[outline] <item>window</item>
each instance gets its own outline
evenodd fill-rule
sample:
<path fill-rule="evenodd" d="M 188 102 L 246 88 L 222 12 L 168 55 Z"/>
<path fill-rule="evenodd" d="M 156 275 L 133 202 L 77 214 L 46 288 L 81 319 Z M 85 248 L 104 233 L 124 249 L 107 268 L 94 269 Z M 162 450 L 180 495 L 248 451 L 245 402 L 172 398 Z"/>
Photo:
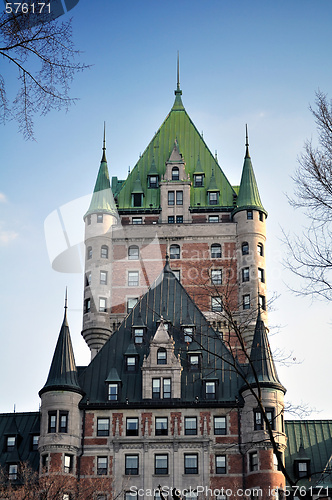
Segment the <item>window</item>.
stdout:
<path fill-rule="evenodd" d="M 253 220 L 253 211 L 251 210 L 247 210 L 247 219 L 249 220 Z"/>
<path fill-rule="evenodd" d="M 266 303 L 265 296 L 259 295 L 259 303 L 260 307 L 264 310 L 266 310 Z"/>
<path fill-rule="evenodd" d="M 184 457 L 184 473 L 187 474 L 198 474 L 198 455 L 196 454 L 185 454 Z"/>
<path fill-rule="evenodd" d="M 194 187 L 203 187 L 204 185 L 204 175 L 199 174 L 195 174 L 197 175 L 194 175 Z"/>
<path fill-rule="evenodd" d="M 127 372 L 136 372 L 137 368 L 137 356 L 126 356 L 126 368 Z"/>
<path fill-rule="evenodd" d="M 6 442 L 6 451 L 13 451 L 15 449 L 16 441 L 16 437 L 14 436 L 8 436 Z"/>
<path fill-rule="evenodd" d="M 157 188 L 158 186 L 158 176 L 149 176 L 149 188 Z"/>
<path fill-rule="evenodd" d="M 258 469 L 258 456 L 257 452 L 253 452 L 249 454 L 249 467 L 250 471 L 257 471 Z"/>
<path fill-rule="evenodd" d="M 243 242 L 242 245 L 242 255 L 248 255 L 249 253 L 249 246 L 248 242 Z"/>
<path fill-rule="evenodd" d="M 254 430 L 263 430 L 263 422 L 262 415 L 260 411 L 261 410 L 254 410 Z"/>
<path fill-rule="evenodd" d="M 190 343 L 193 341 L 193 337 L 194 331 L 193 327 L 189 326 L 185 326 L 184 328 L 183 326 L 184 342 L 189 343 Z"/>
<path fill-rule="evenodd" d="M 155 399 L 160 399 L 161 395 L 161 383 L 160 379 L 153 379 L 152 382 L 152 398 Z"/>
<path fill-rule="evenodd" d="M 226 474 L 226 456 L 224 455 L 217 455 L 215 458 L 215 462 L 216 474 Z"/>
<path fill-rule="evenodd" d="M 157 352 L 157 363 L 158 365 L 162 365 L 167 364 L 167 353 L 165 348 L 159 348 Z"/>
<path fill-rule="evenodd" d="M 107 272 L 105 271 L 100 271 L 100 284 L 105 285 L 107 285 Z"/>
<path fill-rule="evenodd" d="M 211 399 L 209 400 L 216 399 L 216 382 L 214 381 L 210 381 L 212 382 L 205 382 L 205 395 L 206 399 Z"/>
<path fill-rule="evenodd" d="M 180 246 L 174 244 L 170 246 L 170 259 L 180 259 Z"/>
<path fill-rule="evenodd" d="M 97 214 L 97 223 L 102 223 L 103 221 L 103 214 Z"/>
<path fill-rule="evenodd" d="M 125 495 L 124 500 L 138 500 L 138 492 L 136 491 L 127 491 L 126 493 L 125 491 Z"/>
<path fill-rule="evenodd" d="M 87 272 L 89 273 L 86 273 L 85 278 L 85 286 L 89 286 L 91 283 L 91 272 Z"/>
<path fill-rule="evenodd" d="M 138 436 L 139 425 L 139 421 L 138 418 L 134 417 L 132 418 L 127 418 L 126 421 L 126 435 L 129 436 Z"/>
<path fill-rule="evenodd" d="M 97 436 L 109 436 L 110 426 L 110 422 L 109 418 L 97 418 Z"/>
<path fill-rule="evenodd" d="M 248 282 L 250 278 L 249 275 L 249 268 L 247 267 L 248 268 L 243 268 L 242 271 L 242 282 Z"/>
<path fill-rule="evenodd" d="M 51 433 L 56 433 L 56 431 L 57 417 L 56 412 L 49 412 L 48 415 L 48 432 Z"/>
<path fill-rule="evenodd" d="M 175 203 L 175 192 L 173 191 L 169 191 L 168 194 L 168 204 L 169 206 L 173 206 Z"/>
<path fill-rule="evenodd" d="M 264 283 L 265 281 L 265 274 L 264 269 L 260 268 L 258 268 L 258 278 L 260 282 Z"/>
<path fill-rule="evenodd" d="M 66 473 L 70 473 L 72 472 L 73 462 L 73 457 L 74 456 L 65 454 L 64 459 L 64 472 Z"/>
<path fill-rule="evenodd" d="M 176 205 L 183 205 L 183 191 L 176 191 Z"/>
<path fill-rule="evenodd" d="M 128 286 L 139 286 L 139 271 L 129 271 L 128 274 Z"/>
<path fill-rule="evenodd" d="M 260 211 L 259 214 L 259 220 L 263 222 L 264 220 L 264 216 L 263 212 Z"/>
<path fill-rule="evenodd" d="M 18 465 L 16 464 L 9 464 L 8 472 L 8 476 L 9 480 L 14 481 L 12 480 L 17 480 L 18 474 Z"/>
<path fill-rule="evenodd" d="M 138 298 L 137 297 L 135 298 L 128 298 L 127 301 L 127 313 L 130 313 L 131 311 L 137 303 L 138 302 Z"/>
<path fill-rule="evenodd" d="M 180 281 L 180 270 L 173 270 L 172 268 L 172 271 L 178 281 Z"/>
<path fill-rule="evenodd" d="M 90 245 L 87 249 L 87 258 L 88 260 L 92 259 L 92 248 Z"/>
<path fill-rule="evenodd" d="M 185 417 L 185 435 L 197 435 L 197 418 L 195 417 Z"/>
<path fill-rule="evenodd" d="M 257 252 L 259 256 L 264 256 L 264 248 L 262 243 L 258 243 L 257 246 Z"/>
<path fill-rule="evenodd" d="M 139 258 L 139 247 L 134 245 L 128 248 L 128 259 L 131 260 L 138 260 Z"/>
<path fill-rule="evenodd" d="M 108 400 L 111 401 L 117 401 L 118 399 L 118 384 L 116 383 L 109 383 L 108 388 Z"/>
<path fill-rule="evenodd" d="M 132 206 L 135 207 L 140 207 L 142 206 L 143 198 L 143 194 L 141 193 L 132 193 Z"/>
<path fill-rule="evenodd" d="M 265 411 L 266 416 L 270 424 L 270 425 L 273 430 L 275 429 L 275 420 L 274 409 L 272 408 L 266 408 Z"/>
<path fill-rule="evenodd" d="M 168 224 L 174 224 L 175 222 L 175 217 L 173 216 L 168 216 Z"/>
<path fill-rule="evenodd" d="M 49 456 L 47 453 L 46 455 L 42 455 L 41 460 L 42 465 L 42 469 L 46 472 L 48 472 L 49 460 Z"/>
<path fill-rule="evenodd" d="M 155 435 L 168 435 L 168 421 L 167 417 L 156 417 L 155 420 Z"/>
<path fill-rule="evenodd" d="M 108 246 L 106 245 L 102 245 L 101 248 L 101 258 L 103 258 L 107 259 L 108 257 Z"/>
<path fill-rule="evenodd" d="M 218 223 L 219 221 L 219 216 L 217 215 L 209 215 L 208 220 L 211 223 Z"/>
<path fill-rule="evenodd" d="M 61 412 L 60 410 L 59 417 L 59 432 L 62 433 L 67 433 L 68 431 L 68 412 Z"/>
<path fill-rule="evenodd" d="M 220 244 L 212 244 L 211 247 L 211 258 L 220 258 L 222 257 L 221 246 Z"/>
<path fill-rule="evenodd" d="M 108 458 L 106 457 L 97 457 L 97 474 L 100 475 L 107 475 L 108 463 Z"/>
<path fill-rule="evenodd" d="M 177 215 L 176 218 L 176 223 L 181 224 L 183 223 L 183 216 L 181 215 Z"/>
<path fill-rule="evenodd" d="M 170 399 L 171 397 L 171 379 L 169 378 L 164 378 L 163 381 L 163 398 L 166 399 Z"/>
<path fill-rule="evenodd" d="M 163 455 L 158 455 L 155 455 L 155 474 L 158 475 L 163 475 L 168 474 L 168 456 L 167 454 Z"/>
<path fill-rule="evenodd" d="M 191 371 L 198 371 L 200 367 L 200 358 L 199 354 L 189 354 L 189 367 Z"/>
<path fill-rule="evenodd" d="M 143 342 L 144 333 L 144 329 L 142 328 L 134 328 L 134 340 L 135 344 L 142 344 Z"/>
<path fill-rule="evenodd" d="M 107 312 L 107 302 L 106 298 L 101 298 L 103 297 L 99 298 L 99 312 Z"/>
<path fill-rule="evenodd" d="M 211 297 L 211 310 L 214 312 L 222 312 L 223 308 L 222 303 L 222 298 L 220 297 Z"/>
<path fill-rule="evenodd" d="M 90 312 L 91 306 L 91 299 L 89 298 L 87 299 L 85 299 L 84 304 L 84 313 L 86 313 Z"/>
<path fill-rule="evenodd" d="M 32 444 L 31 448 L 33 451 L 37 451 L 38 449 L 39 439 L 39 435 L 33 435 L 32 438 Z"/>
<path fill-rule="evenodd" d="M 135 225 L 141 225 L 142 223 L 142 217 L 133 217 L 132 220 L 132 224 Z"/>
<path fill-rule="evenodd" d="M 300 478 L 306 477 L 310 475 L 309 465 L 309 461 L 296 461 L 295 464 L 295 469 L 296 475 L 299 479 Z"/>
<path fill-rule="evenodd" d="M 250 295 L 244 295 L 243 298 L 243 309 L 245 310 L 250 309 Z"/>
<path fill-rule="evenodd" d="M 226 435 L 226 417 L 224 416 L 215 416 L 214 419 L 214 434 L 217 435 Z"/>
<path fill-rule="evenodd" d="M 125 475 L 138 475 L 139 471 L 139 456 L 137 455 L 125 455 Z"/>
<path fill-rule="evenodd" d="M 174 181 L 178 181 L 179 179 L 179 168 L 177 167 L 173 167 L 172 172 L 172 180 Z"/>
<path fill-rule="evenodd" d="M 222 270 L 220 269 L 216 270 L 211 270 L 211 281 L 213 285 L 221 285 L 222 283 Z"/>
<path fill-rule="evenodd" d="M 209 192 L 208 195 L 208 199 L 209 205 L 217 205 L 218 203 L 218 193 L 216 192 Z"/>

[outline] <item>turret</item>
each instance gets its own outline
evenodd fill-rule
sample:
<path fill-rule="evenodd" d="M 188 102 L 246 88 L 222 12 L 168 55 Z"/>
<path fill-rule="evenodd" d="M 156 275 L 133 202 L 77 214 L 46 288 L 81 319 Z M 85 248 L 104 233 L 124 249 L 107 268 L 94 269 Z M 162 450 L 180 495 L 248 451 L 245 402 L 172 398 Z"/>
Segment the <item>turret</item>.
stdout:
<path fill-rule="evenodd" d="M 83 315 L 83 327 L 82 334 L 90 349 L 92 359 L 107 340 L 111 334 L 110 322 L 112 279 L 112 259 L 113 255 L 112 240 L 112 227 L 117 224 L 117 212 L 111 188 L 106 157 L 105 134 L 104 130 L 103 152 L 100 166 L 89 209 L 84 216 L 85 228 L 85 245 L 86 249 L 85 258 L 84 294 Z"/>
<path fill-rule="evenodd" d="M 66 300 L 64 317 L 46 383 L 39 393 L 41 400 L 41 419 L 40 436 L 38 448 L 41 458 L 41 473 L 55 472 L 76 473 L 76 459 L 81 442 L 80 436 L 81 424 L 80 412 L 78 406 L 83 394 L 78 382 L 78 377 L 67 318 L 67 300 Z"/>
<path fill-rule="evenodd" d="M 237 223 L 237 239 L 236 243 L 238 272 L 239 292 L 238 302 L 239 306 L 239 318 L 246 344 L 249 350 L 252 341 L 257 311 L 257 305 L 259 301 L 263 319 L 267 323 L 266 282 L 265 249 L 266 235 L 266 221 L 267 213 L 262 204 L 258 189 L 249 151 L 248 133 L 246 127 L 246 149 L 240 186 L 232 219 Z"/>

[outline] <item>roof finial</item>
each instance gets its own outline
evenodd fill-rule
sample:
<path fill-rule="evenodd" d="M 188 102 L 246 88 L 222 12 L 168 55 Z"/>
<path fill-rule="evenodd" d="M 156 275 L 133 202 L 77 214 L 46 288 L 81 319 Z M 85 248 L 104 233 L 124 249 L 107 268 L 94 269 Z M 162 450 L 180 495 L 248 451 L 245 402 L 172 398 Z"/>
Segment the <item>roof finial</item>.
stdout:
<path fill-rule="evenodd" d="M 246 150 L 246 157 L 250 157 L 249 150 L 249 146 L 248 131 L 248 127 L 246 123 L 246 144 L 245 142 Z"/>
<path fill-rule="evenodd" d="M 67 291 L 67 287 L 66 285 L 65 296 L 65 306 L 64 304 L 65 314 L 67 310 L 68 305 L 67 307 L 67 294 L 68 296 Z"/>
<path fill-rule="evenodd" d="M 104 126 L 103 141 L 103 145 L 102 149 L 103 151 L 102 158 L 102 162 L 106 162 L 107 161 L 106 158 L 106 123 L 104 120 Z"/>
<path fill-rule="evenodd" d="M 179 62 L 179 51 L 177 51 L 177 89 L 179 92 L 180 88 L 180 79 Z"/>

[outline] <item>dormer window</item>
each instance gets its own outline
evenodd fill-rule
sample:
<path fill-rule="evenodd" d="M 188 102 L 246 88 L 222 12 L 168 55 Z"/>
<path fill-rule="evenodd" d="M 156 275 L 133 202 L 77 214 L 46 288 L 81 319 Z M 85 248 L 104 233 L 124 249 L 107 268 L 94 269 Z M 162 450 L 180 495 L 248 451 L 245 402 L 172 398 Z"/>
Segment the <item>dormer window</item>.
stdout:
<path fill-rule="evenodd" d="M 188 357 L 189 363 L 189 367 L 191 371 L 198 371 L 200 366 L 200 355 L 198 354 L 189 354 Z"/>
<path fill-rule="evenodd" d="M 173 167 L 172 172 L 172 181 L 178 181 L 179 179 L 179 168 L 177 167 Z"/>
<path fill-rule="evenodd" d="M 218 192 L 209 192 L 208 195 L 208 201 L 209 205 L 217 205 L 218 203 Z"/>
<path fill-rule="evenodd" d="M 18 474 L 18 465 L 16 464 L 9 464 L 8 471 L 8 479 L 12 481 L 17 480 Z"/>
<path fill-rule="evenodd" d="M 109 383 L 108 386 L 108 400 L 111 401 L 116 401 L 118 400 L 119 392 L 119 384 L 117 383 Z"/>
<path fill-rule="evenodd" d="M 135 344 L 143 344 L 144 336 L 144 328 L 139 328 L 135 327 L 133 330 L 133 335 Z"/>
<path fill-rule="evenodd" d="M 310 461 L 308 460 L 299 461 L 301 460 L 295 460 L 294 466 L 295 468 L 295 473 L 297 477 L 297 478 L 301 478 L 308 477 L 310 474 Z"/>
<path fill-rule="evenodd" d="M 194 327 L 192 326 L 184 326 L 183 329 L 184 342 L 187 343 L 191 343 L 193 340 L 194 331 Z"/>
<path fill-rule="evenodd" d="M 159 365 L 163 365 L 167 364 L 167 353 L 165 348 L 159 348 L 157 352 L 157 364 Z"/>
<path fill-rule="evenodd" d="M 194 177 L 194 187 L 203 187 L 204 185 L 204 175 L 202 174 L 195 174 Z"/>
<path fill-rule="evenodd" d="M 137 370 L 138 359 L 137 356 L 126 356 L 126 371 L 130 373 L 136 372 Z"/>
<path fill-rule="evenodd" d="M 7 437 L 6 446 L 6 450 L 7 452 L 12 451 L 15 449 L 16 443 L 16 437 L 14 436 L 9 436 Z"/>
<path fill-rule="evenodd" d="M 143 193 L 132 193 L 132 206 L 135 207 L 141 207 L 143 203 Z"/>
<path fill-rule="evenodd" d="M 149 188 L 153 189 L 154 188 L 158 188 L 158 180 L 159 182 L 158 176 L 153 175 L 148 177 L 148 184 Z"/>
<path fill-rule="evenodd" d="M 37 451 L 38 449 L 39 439 L 39 435 L 33 435 L 32 438 L 31 443 L 31 447 L 32 451 Z"/>
<path fill-rule="evenodd" d="M 209 400 L 213 400 L 216 399 L 216 381 L 206 381 L 205 384 L 205 398 Z"/>

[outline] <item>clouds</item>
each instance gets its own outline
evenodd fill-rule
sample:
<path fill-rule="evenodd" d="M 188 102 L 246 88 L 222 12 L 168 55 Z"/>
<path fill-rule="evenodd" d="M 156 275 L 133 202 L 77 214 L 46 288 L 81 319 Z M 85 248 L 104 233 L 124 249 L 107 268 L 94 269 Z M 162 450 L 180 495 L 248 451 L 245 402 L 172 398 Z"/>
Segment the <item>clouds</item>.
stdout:
<path fill-rule="evenodd" d="M 18 234 L 16 231 L 6 228 L 6 225 L 4 221 L 0 220 L 0 246 L 5 246 L 9 244 L 14 240 L 17 238 Z M 0 204 L 3 203 L 7 203 L 7 198 L 5 194 L 1 192 L 0 193 Z"/>
<path fill-rule="evenodd" d="M 5 194 L 0 192 L 0 203 L 5 203 L 7 202 L 7 198 L 6 198 Z"/>

